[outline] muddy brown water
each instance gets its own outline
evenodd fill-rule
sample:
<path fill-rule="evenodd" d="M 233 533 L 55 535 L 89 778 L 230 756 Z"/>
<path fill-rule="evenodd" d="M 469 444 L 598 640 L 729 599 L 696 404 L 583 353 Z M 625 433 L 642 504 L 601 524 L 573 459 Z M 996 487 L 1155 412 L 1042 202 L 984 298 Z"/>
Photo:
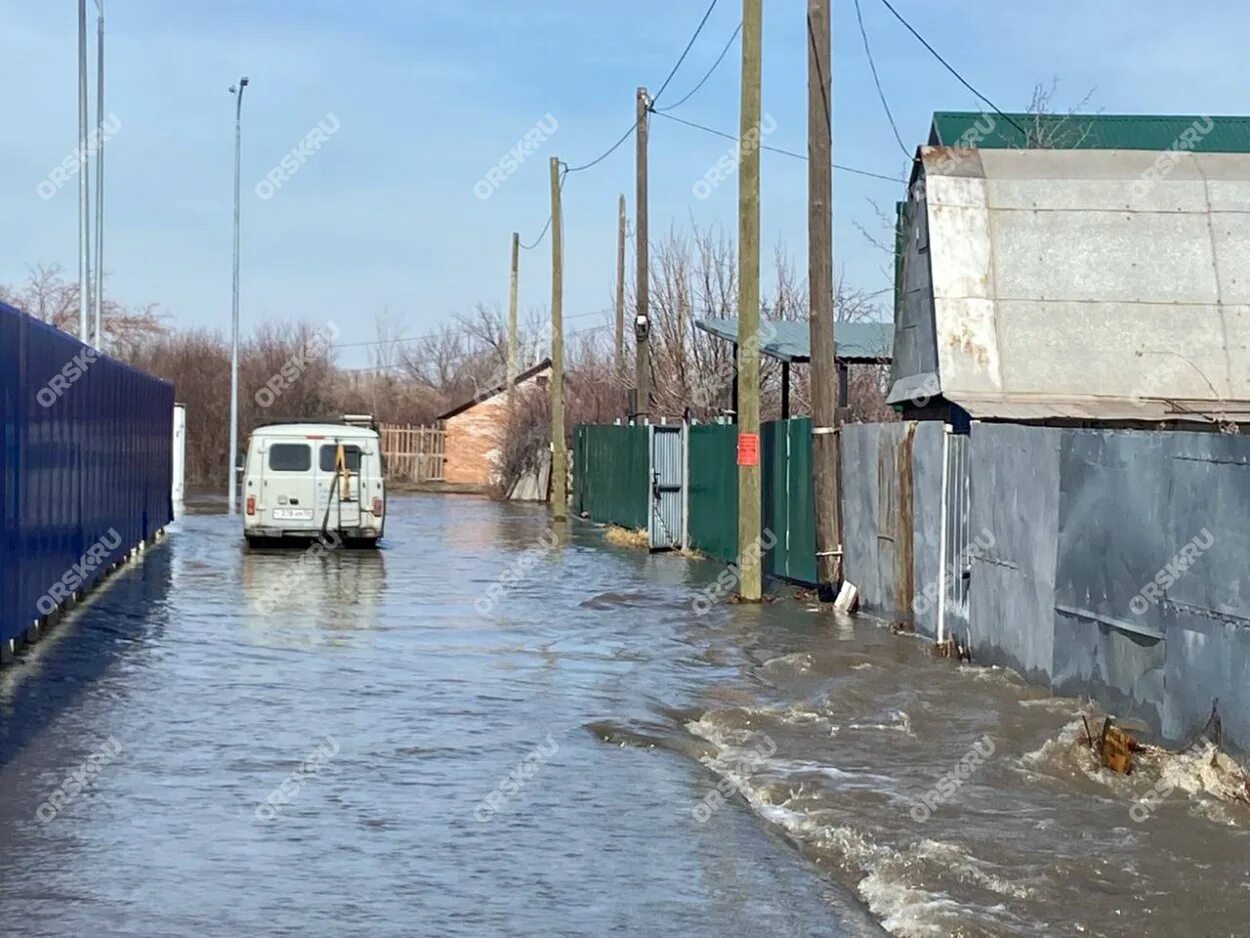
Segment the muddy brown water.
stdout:
<path fill-rule="evenodd" d="M 0 677 L 0 933 L 19 935 L 877 935 L 1240 935 L 1250 933 L 1250 816 L 1242 807 L 1180 790 L 1133 817 L 1153 778 L 1107 776 L 1075 744 L 1081 702 L 1051 698 L 1007 672 L 934 660 L 918 639 L 894 635 L 870 619 L 841 620 L 791 596 L 759 607 L 720 605 L 698 616 L 693 600 L 721 569 L 710 563 L 610 546 L 596 528 L 576 522 L 553 548 L 542 510 L 465 498 L 393 497 L 385 550 L 301 559 L 300 552 L 247 551 L 216 500 L 197 504 L 168 537 Z"/>

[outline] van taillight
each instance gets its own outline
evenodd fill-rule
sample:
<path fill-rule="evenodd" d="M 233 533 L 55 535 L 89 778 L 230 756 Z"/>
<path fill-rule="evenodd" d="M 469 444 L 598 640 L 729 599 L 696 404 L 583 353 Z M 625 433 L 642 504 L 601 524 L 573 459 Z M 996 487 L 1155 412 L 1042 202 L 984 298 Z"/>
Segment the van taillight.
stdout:
<path fill-rule="evenodd" d="M 249 516 L 255 516 L 256 503 L 255 496 L 248 496 L 246 502 L 246 514 Z"/>
<path fill-rule="evenodd" d="M 374 498 L 372 504 L 372 512 L 375 517 L 381 517 L 383 513 L 383 501 L 379 498 Z"/>

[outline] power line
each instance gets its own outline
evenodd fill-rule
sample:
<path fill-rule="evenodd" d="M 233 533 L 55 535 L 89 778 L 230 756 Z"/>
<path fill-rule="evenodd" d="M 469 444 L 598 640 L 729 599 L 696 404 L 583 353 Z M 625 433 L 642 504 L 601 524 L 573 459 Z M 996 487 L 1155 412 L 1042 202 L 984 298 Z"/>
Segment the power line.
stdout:
<path fill-rule="evenodd" d="M 662 95 L 686 58 L 717 4 L 718 0 L 712 0 L 697 28 L 674 66 L 653 98 L 651 103 L 654 104 Z"/>
<path fill-rule="evenodd" d="M 530 244 L 520 243 L 519 246 L 522 250 L 531 250 L 539 246 L 545 238 L 554 217 L 550 213 L 548 218 L 537 238 Z M 561 173 L 559 181 L 559 186 L 561 193 L 566 178 L 569 171 L 567 165 L 562 163 L 561 166 Z"/>
<path fill-rule="evenodd" d="M 655 112 L 660 116 L 722 138 L 737 142 L 739 137 L 667 113 Z M 833 162 L 833 168 L 843 172 L 898 183 L 903 182 L 899 178 L 847 166 Z M 806 155 L 786 149 L 761 144 L 760 149 L 765 150 L 805 161 L 809 158 Z"/>
<path fill-rule="evenodd" d="M 742 28 L 741 20 L 711 67 L 689 93 L 688 93 L 675 104 L 659 109 L 654 109 L 657 113 L 671 111 L 680 107 L 700 90 L 722 62 L 740 33 Z"/>
<path fill-rule="evenodd" d="M 914 158 L 914 154 L 904 143 L 886 98 L 871 50 L 863 18 L 860 0 L 853 0 L 859 27 L 866 55 L 877 91 L 885 113 L 894 135 L 905 156 L 910 160 Z"/>
<path fill-rule="evenodd" d="M 659 90 L 651 99 L 652 106 L 664 92 L 686 58 L 704 27 L 717 4 L 718 0 L 712 0 L 701 20 L 682 53 L 664 81 Z M 604 152 L 594 159 L 586 163 L 566 169 L 566 173 L 575 173 L 587 170 L 597 165 L 621 147 L 637 129 L 637 120 L 631 122 L 623 134 Z"/>
<path fill-rule="evenodd" d="M 940 63 L 970 91 L 1022 134 L 1028 139 L 1028 134 L 1019 124 L 1001 110 L 991 101 L 974 87 L 929 44 L 925 39 L 895 8 L 889 0 L 880 0 L 895 17 Z"/>

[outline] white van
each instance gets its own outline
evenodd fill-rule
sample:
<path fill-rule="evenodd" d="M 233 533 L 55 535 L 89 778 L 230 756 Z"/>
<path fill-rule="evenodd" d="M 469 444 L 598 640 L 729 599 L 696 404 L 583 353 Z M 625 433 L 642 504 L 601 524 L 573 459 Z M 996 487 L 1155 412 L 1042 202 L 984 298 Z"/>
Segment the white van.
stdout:
<path fill-rule="evenodd" d="M 386 504 L 383 462 L 378 432 L 370 426 L 326 423 L 275 424 L 255 429 L 250 438 L 243 479 L 244 534 L 250 545 L 269 540 L 326 538 L 341 539 L 351 546 L 375 546 L 383 534 Z"/>

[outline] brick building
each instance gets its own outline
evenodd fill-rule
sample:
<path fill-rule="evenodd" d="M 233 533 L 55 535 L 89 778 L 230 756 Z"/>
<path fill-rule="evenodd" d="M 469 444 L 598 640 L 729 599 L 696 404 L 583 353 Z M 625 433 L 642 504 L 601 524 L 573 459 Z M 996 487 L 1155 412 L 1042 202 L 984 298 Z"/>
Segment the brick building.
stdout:
<path fill-rule="evenodd" d="M 490 483 L 498 462 L 500 443 L 507 419 L 506 382 L 479 393 L 469 400 L 439 416 L 445 430 L 445 460 L 444 478 L 449 483 L 486 486 Z M 515 386 L 520 392 L 535 387 L 545 388 L 551 373 L 551 359 L 546 358 L 517 376 Z"/>

